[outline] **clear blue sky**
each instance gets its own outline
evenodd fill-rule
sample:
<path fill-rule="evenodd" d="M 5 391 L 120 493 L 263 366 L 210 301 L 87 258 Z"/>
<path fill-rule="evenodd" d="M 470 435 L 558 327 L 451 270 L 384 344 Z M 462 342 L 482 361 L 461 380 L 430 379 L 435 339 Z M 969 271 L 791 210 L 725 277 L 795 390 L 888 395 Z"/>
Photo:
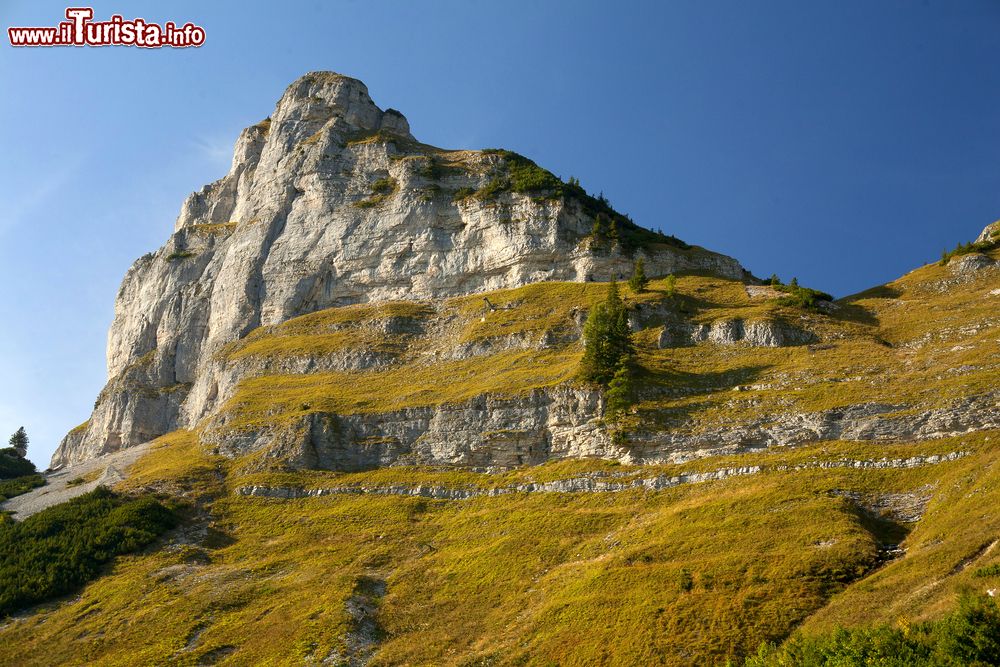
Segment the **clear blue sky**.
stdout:
<path fill-rule="evenodd" d="M 968 239 L 1000 215 L 1000 3 L 996 0 L 839 0 L 835 2 L 712 0 L 626 2 L 462 1 L 94 2 L 95 16 L 198 23 L 208 30 L 205 47 L 185 50 L 118 48 L 11 49 L 5 35 L 9 25 L 56 25 L 67 4 L 46 0 L 0 1 L 0 281 L 0 369 L 0 435 L 24 424 L 33 440 L 31 458 L 44 466 L 62 434 L 87 417 L 104 380 L 104 346 L 118 284 L 132 260 L 166 241 L 185 195 L 224 174 L 239 130 L 267 116 L 286 85 L 306 71 L 330 69 L 363 79 L 378 105 L 400 109 L 421 141 L 454 148 L 506 147 L 525 154 L 565 178 L 573 174 L 640 223 L 734 256 L 759 276 L 777 274 L 842 296 L 891 279 Z"/>

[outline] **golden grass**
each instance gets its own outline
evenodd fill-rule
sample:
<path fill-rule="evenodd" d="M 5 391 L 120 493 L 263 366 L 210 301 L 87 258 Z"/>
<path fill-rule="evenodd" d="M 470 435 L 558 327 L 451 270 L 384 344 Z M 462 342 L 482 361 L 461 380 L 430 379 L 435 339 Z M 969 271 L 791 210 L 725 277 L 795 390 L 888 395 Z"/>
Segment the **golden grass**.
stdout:
<path fill-rule="evenodd" d="M 386 582 L 375 616 L 382 633 L 372 665 L 561 664 L 724 664 L 792 631 L 821 632 L 838 625 L 933 618 L 948 609 L 960 589 L 998 588 L 1000 577 L 974 575 L 1000 559 L 1000 491 L 997 431 L 916 443 L 828 442 L 699 460 L 683 464 L 639 467 L 592 460 L 568 460 L 491 475 L 465 470 L 399 467 L 360 472 L 261 470 L 252 455 L 232 461 L 209 454 L 192 431 L 161 437 L 133 469 L 123 489 L 151 489 L 195 499 L 207 513 L 210 530 L 199 542 L 124 558 L 77 598 L 58 602 L 0 627 L 0 663 L 174 664 L 303 664 L 343 650 L 352 624 L 345 601 L 374 582 Z M 821 344 L 778 349 L 713 344 L 658 350 L 656 326 L 637 335 L 644 398 L 629 428 L 697 431 L 874 401 L 900 405 L 903 414 L 995 388 L 998 366 L 997 275 L 990 272 L 956 285 L 950 268 L 929 265 L 885 286 L 843 300 L 832 314 L 797 311 L 769 301 L 751 301 L 739 282 L 697 275 L 678 276 L 676 296 L 667 297 L 662 278 L 638 295 L 622 287 L 626 300 L 662 307 L 695 322 L 781 318 L 816 332 Z M 353 348 L 386 350 L 398 357 L 395 366 L 367 372 L 274 375 L 245 379 L 224 409 L 230 428 L 253 428 L 297 420 L 310 412 L 371 413 L 458 402 L 486 393 L 516 395 L 572 381 L 579 358 L 574 309 L 585 310 L 605 295 L 605 284 L 543 283 L 486 294 L 499 310 L 484 315 L 482 294 L 430 303 L 394 303 L 329 309 L 257 331 L 223 351 L 222 360 L 338 354 Z M 584 494 L 515 494 L 453 502 L 390 496 L 332 496 L 290 501 L 235 496 L 234 489 L 249 484 L 300 487 L 417 485 L 485 489 L 593 475 L 626 480 L 753 465 L 764 468 L 760 474 L 663 490 Z M 843 495 L 848 491 L 870 499 L 897 493 L 931 497 L 926 516 L 914 526 L 897 526 L 868 516 Z M 517 335 L 539 342 L 549 333 L 558 340 L 548 347 L 495 353 L 458 361 L 435 355 L 449 346 Z M 818 462 L 906 458 L 969 451 L 957 461 L 906 469 L 818 468 Z M 905 556 L 874 571 L 879 543 L 909 531 Z M 381 324 L 394 317 L 412 321 L 416 334 L 380 334 Z"/>
<path fill-rule="evenodd" d="M 504 352 L 492 356 L 425 364 L 415 363 L 380 371 L 319 373 L 300 375 L 271 375 L 247 379 L 240 383 L 235 394 L 220 410 L 229 416 L 226 425 L 227 429 L 238 429 L 285 422 L 314 412 L 349 414 L 378 412 L 464 401 L 485 393 L 514 396 L 526 393 L 538 388 L 562 384 L 573 378 L 582 351 L 577 345 L 569 348 Z"/>
<path fill-rule="evenodd" d="M 352 623 L 344 604 L 369 582 L 386 582 L 376 617 L 383 638 L 371 664 L 461 665 L 483 660 L 498 664 L 647 664 L 651 662 L 717 664 L 753 651 L 761 640 L 780 638 L 830 600 L 843 598 L 874 562 L 878 539 L 855 508 L 835 491 L 904 492 L 922 489 L 943 475 L 959 478 L 972 472 L 971 459 L 913 470 L 810 470 L 765 474 L 654 492 L 636 491 L 596 494 L 521 494 L 456 501 L 370 496 L 335 496 L 289 501 L 234 496 L 235 486 L 266 481 L 259 475 L 229 477 L 221 488 L 210 481 L 232 469 L 201 450 L 193 433 L 178 433 L 162 440 L 132 469 L 131 488 L 153 482 L 213 499 L 207 536 L 193 543 L 120 559 L 109 574 L 88 586 L 79 598 L 65 600 L 0 628 L 0 662 L 30 665 L 81 662 L 98 665 L 191 664 L 213 657 L 223 664 L 300 664 L 342 649 Z M 412 483 L 481 484 L 491 476 L 464 471 L 393 469 L 335 476 L 341 484 Z M 566 461 L 497 477 L 496 482 L 597 472 L 629 472 L 631 468 L 602 462 Z M 726 460 L 734 464 L 759 462 L 764 455 L 775 464 L 864 453 L 856 443 L 837 443 L 830 452 L 789 450 Z M 333 473 L 274 474 L 269 480 L 312 484 Z M 983 441 L 957 440 L 946 447 L 965 447 L 984 457 L 991 452 Z"/>
<path fill-rule="evenodd" d="M 230 221 L 223 223 L 197 224 L 188 226 L 186 229 L 199 234 L 210 235 L 228 233 L 234 231 L 238 224 L 238 221 Z"/>
<path fill-rule="evenodd" d="M 69 431 L 69 435 L 75 435 L 79 434 L 83 432 L 88 428 L 89 424 L 89 418 L 88 420 L 74 427 Z"/>
<path fill-rule="evenodd" d="M 291 319 L 276 326 L 262 327 L 225 347 L 220 356 L 233 360 L 250 357 L 279 358 L 327 356 L 350 349 L 369 349 L 388 352 L 400 352 L 408 336 L 388 334 L 374 329 L 375 325 L 386 320 L 399 319 L 419 321 L 427 318 L 434 312 L 428 305 L 417 302 L 388 302 L 377 304 L 363 304 L 327 309 Z"/>
<path fill-rule="evenodd" d="M 951 609 L 960 592 L 970 590 L 980 593 L 1000 587 L 1000 576 L 976 577 L 977 570 L 1000 562 L 1000 442 L 1000 434 L 994 432 L 972 436 L 978 443 L 975 456 L 958 466 L 948 466 L 936 471 L 932 481 L 934 494 L 926 515 L 904 542 L 905 557 L 889 565 L 832 599 L 829 605 L 810 618 L 802 630 L 811 633 L 823 632 L 841 624 L 895 623 L 939 617 Z"/>
<path fill-rule="evenodd" d="M 636 334 L 643 399 L 628 426 L 632 430 L 680 429 L 694 433 L 717 429 L 735 421 L 767 421 L 780 414 L 816 412 L 869 402 L 887 403 L 911 411 L 947 405 L 953 399 L 993 390 L 1000 362 L 1000 320 L 994 315 L 999 298 L 988 294 L 1000 281 L 988 272 L 975 282 L 941 289 L 941 282 L 951 278 L 950 268 L 929 265 L 887 286 L 841 301 L 832 313 L 806 312 L 768 301 L 750 300 L 741 282 L 700 275 L 680 275 L 674 296 L 665 294 L 665 279 L 652 280 L 648 291 L 635 294 L 622 285 L 625 300 L 661 308 L 693 321 L 780 319 L 816 333 L 821 344 L 779 348 L 707 344 L 658 350 L 656 324 Z M 355 350 L 379 353 L 395 366 L 371 372 L 265 376 L 245 380 L 225 409 L 236 428 L 289 420 L 311 412 L 331 411 L 371 413 L 464 400 L 480 393 L 520 393 L 573 380 L 572 364 L 579 351 L 577 320 L 607 292 L 605 284 L 552 282 L 446 300 L 439 304 L 401 302 L 332 308 L 258 330 L 222 351 L 231 360 L 246 358 L 322 357 Z M 451 346 L 505 339 L 519 335 L 529 350 L 484 355 L 461 361 L 445 361 Z M 385 333 L 378 324 L 393 317 L 412 320 L 414 333 Z M 497 308 L 488 312 L 484 296 Z"/>
<path fill-rule="evenodd" d="M 513 289 L 495 291 L 485 295 L 480 294 L 452 299 L 447 302 L 447 312 L 455 314 L 467 324 L 461 329 L 460 340 L 464 342 L 482 340 L 518 334 L 540 335 L 550 331 L 557 334 L 564 334 L 575 327 L 574 316 L 577 312 L 584 312 L 606 296 L 607 284 L 593 283 L 544 282 Z M 489 312 L 484 301 L 484 295 L 497 308 Z"/>

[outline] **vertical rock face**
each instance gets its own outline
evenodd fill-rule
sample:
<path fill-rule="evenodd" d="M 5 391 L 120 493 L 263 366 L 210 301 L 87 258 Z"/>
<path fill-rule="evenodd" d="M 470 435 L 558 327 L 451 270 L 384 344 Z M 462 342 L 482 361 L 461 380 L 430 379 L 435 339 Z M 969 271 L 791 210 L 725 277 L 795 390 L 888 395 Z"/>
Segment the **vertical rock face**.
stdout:
<path fill-rule="evenodd" d="M 759 320 L 745 321 L 739 318 L 719 320 L 711 323 L 696 324 L 680 321 L 668 322 L 661 331 L 658 341 L 659 348 L 677 347 L 705 342 L 726 345 L 741 343 L 754 347 L 785 347 L 812 343 L 818 340 L 815 334 L 779 320 Z"/>
<path fill-rule="evenodd" d="M 602 397 L 598 391 L 565 387 L 558 387 L 514 397 L 483 395 L 456 404 L 411 408 L 387 413 L 347 415 L 313 413 L 304 417 L 292 428 L 235 432 L 215 431 L 210 423 L 205 439 L 220 452 L 233 455 L 263 449 L 297 467 L 355 471 L 396 464 L 489 467 L 509 467 L 543 463 L 553 459 L 583 457 L 628 458 L 627 448 L 616 446 L 594 418 L 602 413 Z"/>
<path fill-rule="evenodd" d="M 143 442 L 178 427 L 192 425 L 215 409 L 218 390 L 209 361 L 221 347 L 256 328 L 327 307 L 392 299 L 429 299 L 521 285 L 542 280 L 600 280 L 630 273 L 634 256 L 643 256 L 650 274 L 699 269 L 738 279 L 748 276 L 734 259 L 654 236 L 621 218 L 623 237 L 635 239 L 629 247 L 623 242 L 598 243 L 591 233 L 603 203 L 551 181 L 539 185 L 516 170 L 553 177 L 523 158 L 501 151 L 447 151 L 417 143 L 402 113 L 377 108 L 362 82 L 332 73 L 311 73 L 294 82 L 282 96 L 270 118 L 241 132 L 229 173 L 185 200 L 171 237 L 162 248 L 137 260 L 127 273 L 118 293 L 107 348 L 108 380 L 86 428 L 66 438 L 52 459 L 56 467 Z"/>

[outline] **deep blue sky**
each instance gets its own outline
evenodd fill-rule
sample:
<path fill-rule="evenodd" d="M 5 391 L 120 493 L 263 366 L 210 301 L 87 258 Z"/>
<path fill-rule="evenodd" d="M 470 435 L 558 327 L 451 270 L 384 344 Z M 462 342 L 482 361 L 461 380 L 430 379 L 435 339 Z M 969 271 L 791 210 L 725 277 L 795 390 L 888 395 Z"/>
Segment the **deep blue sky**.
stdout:
<path fill-rule="evenodd" d="M 682 1 L 646 2 L 376 2 L 95 2 L 95 15 L 197 23 L 207 29 L 207 44 L 200 49 L 150 51 L 131 48 L 11 49 L 5 35 L 9 25 L 54 25 L 63 17 L 65 2 L 0 0 L 0 282 L 1 435 L 25 424 L 33 440 L 31 458 L 44 466 L 62 433 L 85 419 L 104 380 L 104 344 L 117 286 L 132 260 L 166 241 L 184 196 L 225 173 L 239 129 L 268 116 L 287 83 L 309 70 L 331 69 L 363 79 L 378 105 L 400 109 L 421 141 L 453 148 L 507 147 L 526 155 L 565 178 L 572 174 L 641 224 L 732 255 L 758 275 L 778 274 L 841 296 L 892 279 L 968 238 L 1000 215 L 1000 3 L 995 0 Z"/>

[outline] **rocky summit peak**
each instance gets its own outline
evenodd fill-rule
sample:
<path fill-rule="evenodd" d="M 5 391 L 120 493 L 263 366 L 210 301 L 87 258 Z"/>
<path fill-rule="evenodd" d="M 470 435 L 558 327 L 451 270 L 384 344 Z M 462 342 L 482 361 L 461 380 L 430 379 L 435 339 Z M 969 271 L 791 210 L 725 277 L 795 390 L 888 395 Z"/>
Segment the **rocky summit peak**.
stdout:
<path fill-rule="evenodd" d="M 53 464 L 70 463 L 144 442 L 176 428 L 194 427 L 221 409 L 242 377 L 260 370 L 222 368 L 214 355 L 260 327 L 275 326 L 300 315 L 352 304 L 393 301 L 429 301 L 546 281 L 596 281 L 627 277 L 640 257 L 651 275 L 697 270 L 741 281 L 750 277 L 735 260 L 644 229 L 574 183 L 566 183 L 522 156 L 506 151 L 449 151 L 416 142 L 402 113 L 378 108 L 361 81 L 330 72 L 313 72 L 298 79 L 283 93 L 271 117 L 244 130 L 238 139 L 230 173 L 186 198 L 171 236 L 160 250 L 140 258 L 128 271 L 118 295 L 107 347 L 108 382 L 87 425 L 70 433 L 55 454 Z"/>
<path fill-rule="evenodd" d="M 297 123 L 321 120 L 337 119 L 356 131 L 375 131 L 384 130 L 406 137 L 410 137 L 409 125 L 404 116 L 397 110 L 381 110 L 370 97 L 367 86 L 360 80 L 332 72 L 320 71 L 304 75 L 290 85 L 277 104 L 271 121 L 277 123 Z"/>

